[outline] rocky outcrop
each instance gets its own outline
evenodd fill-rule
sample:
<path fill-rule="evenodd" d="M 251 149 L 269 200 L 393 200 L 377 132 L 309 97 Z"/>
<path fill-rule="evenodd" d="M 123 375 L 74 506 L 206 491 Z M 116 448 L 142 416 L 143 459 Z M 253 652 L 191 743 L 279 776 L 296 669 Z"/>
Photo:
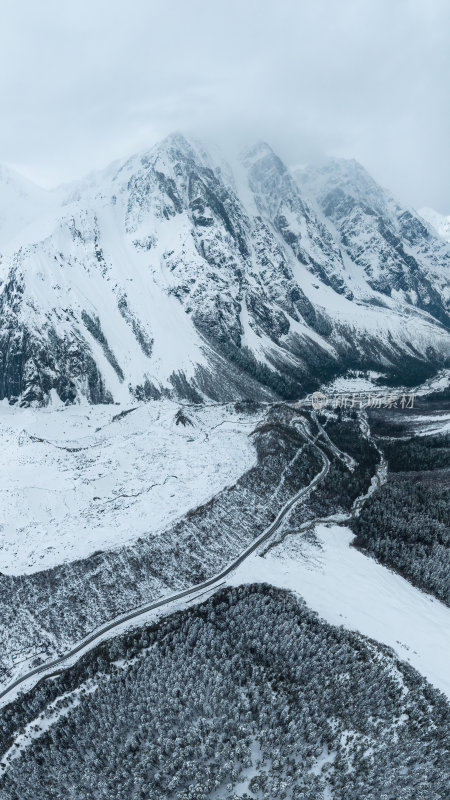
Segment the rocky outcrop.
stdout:
<path fill-rule="evenodd" d="M 358 265 L 372 290 L 391 297 L 399 296 L 407 303 L 428 313 L 450 329 L 450 251 L 448 245 L 436 236 L 432 227 L 417 213 L 400 205 L 388 192 L 377 185 L 360 164 L 354 161 L 334 159 L 317 168 L 309 168 L 296 172 L 299 185 L 315 199 L 326 218 L 331 222 L 338 235 L 339 243 L 353 264 Z"/>
<path fill-rule="evenodd" d="M 38 210 L 32 228 L 25 226 L 20 246 L 0 234 L 0 397 L 24 404 L 47 402 L 53 389 L 64 403 L 84 396 L 90 403 L 172 396 L 192 400 L 282 397 L 295 398 L 348 367 L 369 367 L 395 374 L 404 363 L 441 367 L 450 355 L 449 277 L 450 248 L 416 213 L 402 208 L 354 162 L 338 162 L 294 176 L 265 143 L 250 149 L 233 169 L 211 158 L 201 146 L 175 134 L 147 153 L 138 155 L 60 193 L 50 220 L 47 202 L 45 220 L 40 226 Z"/>

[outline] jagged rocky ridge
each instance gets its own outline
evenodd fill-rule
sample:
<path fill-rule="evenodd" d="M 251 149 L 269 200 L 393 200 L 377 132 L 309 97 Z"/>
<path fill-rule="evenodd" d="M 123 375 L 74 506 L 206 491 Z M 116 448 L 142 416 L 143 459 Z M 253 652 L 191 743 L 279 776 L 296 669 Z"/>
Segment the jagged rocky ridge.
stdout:
<path fill-rule="evenodd" d="M 450 323 L 450 252 L 446 243 L 436 236 L 433 228 L 418 214 L 400 205 L 388 192 L 377 185 L 358 162 L 336 159 L 326 165 L 297 172 L 299 185 L 312 193 L 324 215 L 334 226 L 345 254 L 362 272 L 372 289 L 389 297 L 395 296 L 429 313 L 448 327 Z M 349 275 L 347 283 L 343 277 L 343 286 L 350 290 L 354 276 Z"/>
<path fill-rule="evenodd" d="M 66 403 L 85 397 L 92 403 L 149 399 L 169 395 L 192 400 L 297 397 L 350 366 L 378 369 L 397 379 L 432 372 L 450 359 L 450 248 L 417 213 L 401 207 L 354 162 L 331 162 L 322 168 L 293 175 L 266 144 L 256 145 L 232 168 L 207 154 L 202 147 L 176 134 L 149 151 L 58 191 L 42 194 L 10 173 L 0 173 L 0 397 L 23 404 L 47 402 L 53 391 Z M 22 211 L 1 216 L 10 207 Z"/>

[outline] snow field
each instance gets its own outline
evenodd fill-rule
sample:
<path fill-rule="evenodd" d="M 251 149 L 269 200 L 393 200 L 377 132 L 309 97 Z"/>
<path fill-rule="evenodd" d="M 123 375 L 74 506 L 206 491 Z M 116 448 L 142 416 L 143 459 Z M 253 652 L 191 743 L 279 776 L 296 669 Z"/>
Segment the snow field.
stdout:
<path fill-rule="evenodd" d="M 252 555 L 229 577 L 228 582 L 233 585 L 256 582 L 266 582 L 281 588 L 287 588 L 302 596 L 307 604 L 329 623 L 357 631 L 391 647 L 401 659 L 407 662 L 450 698 L 450 609 L 436 599 L 416 588 L 400 576 L 350 546 L 354 536 L 348 528 L 336 525 L 317 524 L 315 531 L 319 545 L 314 545 L 294 536 L 289 536 L 280 544 L 273 548 L 263 557 Z"/>
<path fill-rule="evenodd" d="M 230 484 L 255 463 L 256 454 L 249 436 L 257 418 L 237 415 L 232 406 L 185 410 L 193 425 L 176 424 L 175 416 L 179 406 L 169 401 L 140 406 L 122 418 L 113 420 L 125 408 L 117 406 L 79 406 L 44 409 L 12 409 L 4 402 L 0 406 L 0 573 L 21 574 L 43 570 L 62 562 L 86 557 L 97 551 L 129 544 L 140 536 L 159 533 L 168 525 Z"/>

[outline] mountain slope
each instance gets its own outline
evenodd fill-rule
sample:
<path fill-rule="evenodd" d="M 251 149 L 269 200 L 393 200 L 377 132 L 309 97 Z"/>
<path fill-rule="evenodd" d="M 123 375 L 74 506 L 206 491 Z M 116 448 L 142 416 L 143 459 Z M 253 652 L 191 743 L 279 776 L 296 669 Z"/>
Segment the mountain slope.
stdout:
<path fill-rule="evenodd" d="M 0 253 L 9 242 L 19 239 L 19 244 L 25 243 L 20 239 L 26 229 L 35 219 L 40 217 L 51 208 L 58 193 L 48 192 L 2 164 L 0 165 Z"/>
<path fill-rule="evenodd" d="M 304 194 L 285 166 L 266 144 L 255 146 L 233 169 L 212 159 L 201 146 L 175 134 L 148 152 L 114 165 L 40 202 L 41 217 L 23 228 L 23 241 L 0 241 L 0 397 L 23 403 L 46 403 L 54 390 L 65 403 L 84 397 L 93 403 L 174 396 L 196 401 L 215 399 L 297 397 L 349 366 L 378 368 L 395 373 L 401 365 L 441 366 L 450 353 L 447 272 L 450 249 L 414 216 L 397 219 L 397 245 L 379 247 L 379 237 L 368 242 L 373 251 L 369 259 L 356 251 L 339 213 L 329 213 Z M 386 272 L 394 253 L 391 271 L 398 275 L 398 290 L 388 293 Z M 374 183 L 371 192 L 379 206 L 384 194 Z M 386 199 L 378 215 L 393 211 Z"/>
<path fill-rule="evenodd" d="M 385 190 L 379 187 L 359 163 L 353 160 L 331 159 L 323 165 L 296 172 L 299 186 L 314 197 L 324 215 L 337 233 L 341 245 L 353 264 L 357 266 L 371 288 L 385 296 L 399 299 L 429 313 L 448 327 L 450 323 L 450 251 L 447 244 L 435 236 L 433 229 L 412 209 L 404 208 Z M 355 276 L 350 276 L 346 285 L 350 285 Z"/>
<path fill-rule="evenodd" d="M 439 235 L 448 242 L 450 242 L 450 215 L 443 215 L 431 208 L 423 208 L 419 210 L 421 216 L 428 224 L 432 225 Z"/>

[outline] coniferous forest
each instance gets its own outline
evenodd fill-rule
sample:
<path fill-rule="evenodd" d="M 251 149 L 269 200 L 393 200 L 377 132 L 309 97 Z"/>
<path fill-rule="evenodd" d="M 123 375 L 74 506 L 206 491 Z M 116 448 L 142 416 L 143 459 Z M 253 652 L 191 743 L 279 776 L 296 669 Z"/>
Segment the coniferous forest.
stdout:
<path fill-rule="evenodd" d="M 177 614 L 152 627 L 111 640 L 84 657 L 73 669 L 38 687 L 9 708 L 3 719 L 2 750 L 8 752 L 9 768 L 0 783 L 1 800 L 45 800 L 58 797 L 92 800 L 205 800 L 209 797 L 310 800 L 328 796 L 340 800 L 443 800 L 448 797 L 449 709 L 442 695 L 388 649 L 357 635 L 326 624 L 290 593 L 263 584 L 224 590 L 196 608 Z M 35 737 L 22 752 L 10 744 L 9 731 L 28 724 L 26 735 Z"/>
<path fill-rule="evenodd" d="M 450 466 L 450 436 L 445 434 L 430 436 L 418 436 L 402 439 L 379 439 L 388 462 L 389 468 L 388 483 L 375 492 L 364 506 L 359 517 L 354 519 L 352 525 L 356 535 L 354 545 L 377 558 L 380 562 L 398 571 L 415 585 L 433 594 L 444 603 L 450 606 L 450 482 L 448 470 Z"/>
<path fill-rule="evenodd" d="M 23 0 L 2 4 L 0 62 L 0 489 L 0 800 L 450 800 L 450 116 L 448 112 L 450 0 L 225 0 L 78 0 L 74 3 Z"/>

